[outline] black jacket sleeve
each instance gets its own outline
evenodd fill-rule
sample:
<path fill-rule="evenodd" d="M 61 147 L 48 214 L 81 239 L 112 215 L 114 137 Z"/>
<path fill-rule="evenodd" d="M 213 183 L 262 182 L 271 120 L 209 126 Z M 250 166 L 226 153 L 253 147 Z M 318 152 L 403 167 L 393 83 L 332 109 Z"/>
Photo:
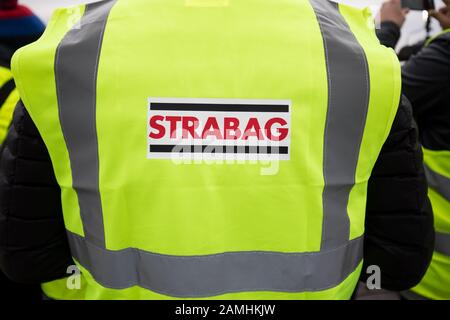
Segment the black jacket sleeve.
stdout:
<path fill-rule="evenodd" d="M 379 28 L 376 30 L 376 34 L 381 44 L 382 44 L 395 50 L 401 35 L 401 30 L 399 26 L 395 23 L 390 21 L 382 22 Z M 398 57 L 400 61 L 405 61 L 409 59 L 413 55 L 420 51 L 424 45 L 425 41 L 420 41 L 412 45 L 403 46 L 398 53 Z"/>
<path fill-rule="evenodd" d="M 403 67 L 403 92 L 411 102 L 413 107 L 414 116 L 419 127 L 420 139 L 424 147 L 434 150 L 450 150 L 450 33 L 436 38 L 429 46 L 425 47 L 416 55 L 411 58 Z"/>
<path fill-rule="evenodd" d="M 377 36 L 380 41 L 380 43 L 388 47 L 395 49 L 401 34 L 399 26 L 393 22 L 388 21 L 386 22 L 382 22 L 379 29 L 376 30 L 376 32 Z"/>
<path fill-rule="evenodd" d="M 378 265 L 381 270 L 381 285 L 384 289 L 396 291 L 406 290 L 416 285 L 423 277 L 430 263 L 434 245 L 434 233 L 432 209 L 427 194 L 427 184 L 422 163 L 423 159 L 421 148 L 418 142 L 418 134 L 412 114 L 411 104 L 403 97 L 388 139 L 383 147 L 373 171 L 369 183 L 366 216 L 366 230 L 364 248 L 364 263 L 362 275 L 362 280 L 366 282 L 368 275 L 365 271 L 369 265 Z"/>
<path fill-rule="evenodd" d="M 56 181 L 48 152 L 35 126 L 23 105 L 20 102 L 16 109 L 10 131 L 1 151 L 0 166 L 0 269 L 11 279 L 20 283 L 41 283 L 64 277 L 68 266 L 73 264 L 63 222 L 60 194 L 60 189 Z"/>

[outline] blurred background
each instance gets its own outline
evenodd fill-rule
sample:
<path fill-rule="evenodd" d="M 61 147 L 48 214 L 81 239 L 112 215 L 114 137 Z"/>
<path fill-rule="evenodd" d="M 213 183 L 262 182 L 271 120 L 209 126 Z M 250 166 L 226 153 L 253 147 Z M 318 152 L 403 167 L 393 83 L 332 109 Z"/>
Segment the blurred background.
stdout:
<path fill-rule="evenodd" d="M 46 22 L 50 19 L 52 12 L 57 8 L 62 7 L 66 7 L 84 3 L 96 2 L 100 0 L 19 0 L 19 3 L 23 4 L 28 6 Z"/>
<path fill-rule="evenodd" d="M 411 45 L 425 38 L 426 34 L 425 27 L 424 27 L 427 17 L 427 12 L 418 12 L 414 11 L 409 14 L 406 22 L 403 27 L 402 36 L 398 44 L 397 49 L 400 49 L 406 45 Z M 100 0 L 21 0 L 22 3 L 28 6 L 46 22 L 50 19 L 53 10 L 59 7 L 64 7 L 91 2 L 96 2 Z M 352 5 L 365 6 L 370 6 L 375 13 L 378 11 L 379 7 L 383 0 L 338 0 L 335 2 L 347 3 Z M 431 34 L 436 34 L 441 30 L 436 20 L 433 19 L 431 27 Z M 441 0 L 435 0 L 437 7 L 441 7 L 443 4 Z"/>

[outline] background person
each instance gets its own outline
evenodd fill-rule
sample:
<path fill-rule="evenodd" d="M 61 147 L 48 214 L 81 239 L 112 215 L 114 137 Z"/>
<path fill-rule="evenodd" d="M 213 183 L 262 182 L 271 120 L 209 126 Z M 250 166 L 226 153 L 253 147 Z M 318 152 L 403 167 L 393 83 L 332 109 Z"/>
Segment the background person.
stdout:
<path fill-rule="evenodd" d="M 432 262 L 422 282 L 412 290 L 416 295 L 405 294 L 407 297 L 414 298 L 422 297 L 430 299 L 450 299 L 450 28 L 450 0 L 444 0 L 446 7 L 429 13 L 440 22 L 443 32 L 428 40 L 425 46 L 403 66 L 403 92 L 411 101 L 415 118 L 419 128 L 419 136 L 424 149 L 424 159 L 427 176 L 430 187 L 429 194 L 432 204 L 435 217 L 436 241 L 435 251 Z"/>
<path fill-rule="evenodd" d="M 28 8 L 17 4 L 17 0 L 0 0 L 0 146 L 6 136 L 9 125 L 10 125 L 14 108 L 19 99 L 18 92 L 14 90 L 15 86 L 10 69 L 10 61 L 13 54 L 17 49 L 38 39 L 44 30 L 45 27 L 38 17 L 33 14 Z"/>
<path fill-rule="evenodd" d="M 427 41 L 424 47 L 404 64 L 402 72 L 403 76 L 403 92 L 412 103 L 414 117 L 418 125 L 420 141 L 424 149 L 425 166 L 430 187 L 429 193 L 432 203 L 435 216 L 436 244 L 432 262 L 422 282 L 410 292 L 401 293 L 406 297 L 413 299 L 450 299 L 450 155 L 450 0 L 444 0 L 446 6 L 437 10 L 430 11 L 430 15 L 438 20 L 444 32 L 442 32 Z M 390 5 L 384 5 L 381 10 L 386 20 L 382 25 L 378 35 L 382 43 L 388 46 L 395 47 L 400 35 L 401 10 L 400 3 L 391 1 Z"/>
<path fill-rule="evenodd" d="M 12 74 L 10 70 L 10 63 L 13 53 L 19 48 L 38 39 L 41 35 L 45 27 L 41 21 L 26 7 L 18 5 L 16 0 L 0 0 L 0 147 L 5 139 L 12 120 L 14 108 L 19 100 L 19 95 L 16 89 Z M 7 300 L 37 300 L 41 299 L 41 291 L 38 285 L 20 285 L 11 281 L 0 271 L 0 290 Z M 0 237 L 5 237 L 5 233 L 0 229 Z M 5 203 L 0 203 L 1 208 L 5 206 Z M 18 189 L 24 189 L 23 186 Z M 9 155 L 4 156 L 9 158 Z"/>

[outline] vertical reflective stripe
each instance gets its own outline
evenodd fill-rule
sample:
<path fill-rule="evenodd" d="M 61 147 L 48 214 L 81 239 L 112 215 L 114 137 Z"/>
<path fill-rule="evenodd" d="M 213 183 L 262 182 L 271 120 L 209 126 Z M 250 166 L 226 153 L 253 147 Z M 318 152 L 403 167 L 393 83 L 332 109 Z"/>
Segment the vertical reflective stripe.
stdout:
<path fill-rule="evenodd" d="M 450 234 L 436 232 L 435 239 L 435 251 L 442 254 L 447 256 L 450 257 Z"/>
<path fill-rule="evenodd" d="M 446 200 L 450 202 L 450 179 L 442 175 L 431 169 L 428 165 L 424 164 L 424 167 L 429 186 L 429 187 L 433 189 Z M 450 234 L 436 232 L 435 239 L 435 251 L 450 257 Z"/>
<path fill-rule="evenodd" d="M 87 5 L 84 15 L 81 19 L 80 23 L 67 33 L 58 47 L 56 52 L 55 65 L 55 72 L 60 121 L 69 154 L 71 164 L 73 187 L 77 193 L 84 232 L 86 239 L 99 246 L 105 247 L 105 240 L 101 201 L 99 189 L 99 170 L 98 147 L 96 127 L 96 85 L 99 59 L 104 30 L 109 13 L 116 0 L 111 0 Z"/>
<path fill-rule="evenodd" d="M 322 249 L 326 249 L 336 247 L 349 241 L 350 231 L 350 223 L 347 208 L 350 193 L 354 185 L 359 154 L 368 111 L 370 90 L 368 65 L 364 50 L 358 42 L 347 23 L 339 11 L 338 4 L 323 0 L 310 0 L 316 14 L 321 30 L 324 43 L 328 75 L 328 109 L 325 132 L 324 147 L 324 175 L 325 185 L 323 195 L 323 214 Z"/>
<path fill-rule="evenodd" d="M 434 171 L 428 166 L 425 163 L 424 167 L 429 186 L 437 192 L 444 198 L 448 201 L 450 201 L 450 178 L 448 178 Z"/>

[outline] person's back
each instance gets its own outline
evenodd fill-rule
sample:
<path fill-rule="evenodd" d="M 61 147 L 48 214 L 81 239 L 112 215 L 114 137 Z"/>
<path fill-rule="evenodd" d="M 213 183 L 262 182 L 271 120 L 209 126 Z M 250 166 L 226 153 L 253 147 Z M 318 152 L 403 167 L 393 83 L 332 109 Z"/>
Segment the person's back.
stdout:
<path fill-rule="evenodd" d="M 83 298 L 165 298 L 170 297 L 275 298 L 317 298 L 342 299 L 351 297 L 362 268 L 364 224 L 368 181 L 396 114 L 400 98 L 400 68 L 393 52 L 379 45 L 373 30 L 367 27 L 370 17 L 361 11 L 326 1 L 226 1 L 210 0 L 170 1 L 121 0 L 103 2 L 56 12 L 45 34 L 37 43 L 17 52 L 13 62 L 13 70 L 24 103 L 48 148 L 61 190 L 65 221 L 72 253 L 83 273 Z M 64 292 L 58 297 L 57 283 L 44 285 L 47 295 L 56 298 L 67 298 Z"/>

